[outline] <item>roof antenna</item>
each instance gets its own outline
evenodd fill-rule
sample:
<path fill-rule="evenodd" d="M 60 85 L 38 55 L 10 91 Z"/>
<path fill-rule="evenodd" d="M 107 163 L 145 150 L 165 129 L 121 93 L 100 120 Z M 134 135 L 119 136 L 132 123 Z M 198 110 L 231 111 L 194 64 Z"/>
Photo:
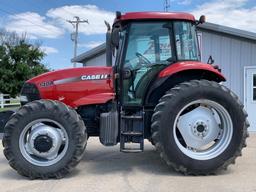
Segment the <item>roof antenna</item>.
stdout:
<path fill-rule="evenodd" d="M 170 0 L 164 0 L 164 11 L 167 12 L 169 11 L 170 5 Z"/>

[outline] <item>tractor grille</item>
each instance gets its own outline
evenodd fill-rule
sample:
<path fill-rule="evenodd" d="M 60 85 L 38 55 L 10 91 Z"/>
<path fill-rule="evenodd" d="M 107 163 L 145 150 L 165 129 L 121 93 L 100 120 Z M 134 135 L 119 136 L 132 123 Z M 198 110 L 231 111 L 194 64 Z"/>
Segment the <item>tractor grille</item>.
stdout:
<path fill-rule="evenodd" d="M 36 85 L 35 85 L 31 83 L 24 83 L 24 84 L 21 90 L 21 94 L 20 94 L 23 99 L 21 99 L 21 105 L 25 105 L 27 103 L 32 101 L 41 99 L 40 96 L 39 90 L 37 89 Z M 27 101 L 24 100 L 24 98 L 27 98 Z"/>

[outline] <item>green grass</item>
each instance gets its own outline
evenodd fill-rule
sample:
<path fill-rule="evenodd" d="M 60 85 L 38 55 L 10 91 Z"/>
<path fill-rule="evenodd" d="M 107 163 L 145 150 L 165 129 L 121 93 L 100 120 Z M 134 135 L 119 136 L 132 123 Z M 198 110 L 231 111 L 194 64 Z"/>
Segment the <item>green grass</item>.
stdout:
<path fill-rule="evenodd" d="M 21 102 L 17 99 L 14 99 L 9 102 L 11 103 L 19 103 Z"/>
<path fill-rule="evenodd" d="M 0 108 L 0 112 L 10 110 L 18 109 L 20 107 L 18 106 L 12 106 L 10 107 Z"/>

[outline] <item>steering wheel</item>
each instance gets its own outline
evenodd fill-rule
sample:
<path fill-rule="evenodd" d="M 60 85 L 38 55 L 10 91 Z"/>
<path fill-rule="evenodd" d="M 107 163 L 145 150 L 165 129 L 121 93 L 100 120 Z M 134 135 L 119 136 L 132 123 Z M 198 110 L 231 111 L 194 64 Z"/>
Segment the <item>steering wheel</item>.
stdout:
<path fill-rule="evenodd" d="M 136 56 L 144 62 L 144 64 L 142 64 L 140 63 L 141 66 L 144 66 L 146 63 L 146 65 L 150 65 L 151 63 L 147 58 L 140 53 L 138 52 L 136 52 Z"/>

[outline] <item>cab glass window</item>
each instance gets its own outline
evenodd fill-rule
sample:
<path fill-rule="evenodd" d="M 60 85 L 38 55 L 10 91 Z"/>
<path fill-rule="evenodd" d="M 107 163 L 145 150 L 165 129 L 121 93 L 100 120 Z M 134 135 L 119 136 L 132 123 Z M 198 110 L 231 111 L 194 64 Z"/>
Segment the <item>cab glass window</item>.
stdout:
<path fill-rule="evenodd" d="M 144 60 L 144 64 L 163 63 L 169 64 L 168 63 L 167 59 L 172 58 L 172 52 L 170 44 L 170 34 L 168 29 L 163 27 L 166 22 L 143 23 L 133 23 L 130 28 L 129 33 L 128 45 L 125 60 L 125 65 L 135 67 L 140 63 L 141 63 L 143 59 L 147 61 L 146 63 Z"/>
<path fill-rule="evenodd" d="M 176 48 L 177 55 L 177 59 L 183 61 L 189 60 L 193 60 L 198 61 L 199 59 L 199 55 L 198 44 L 196 36 L 195 24 L 194 26 L 191 22 L 187 22 L 177 21 L 178 22 L 174 22 L 174 32 Z"/>

